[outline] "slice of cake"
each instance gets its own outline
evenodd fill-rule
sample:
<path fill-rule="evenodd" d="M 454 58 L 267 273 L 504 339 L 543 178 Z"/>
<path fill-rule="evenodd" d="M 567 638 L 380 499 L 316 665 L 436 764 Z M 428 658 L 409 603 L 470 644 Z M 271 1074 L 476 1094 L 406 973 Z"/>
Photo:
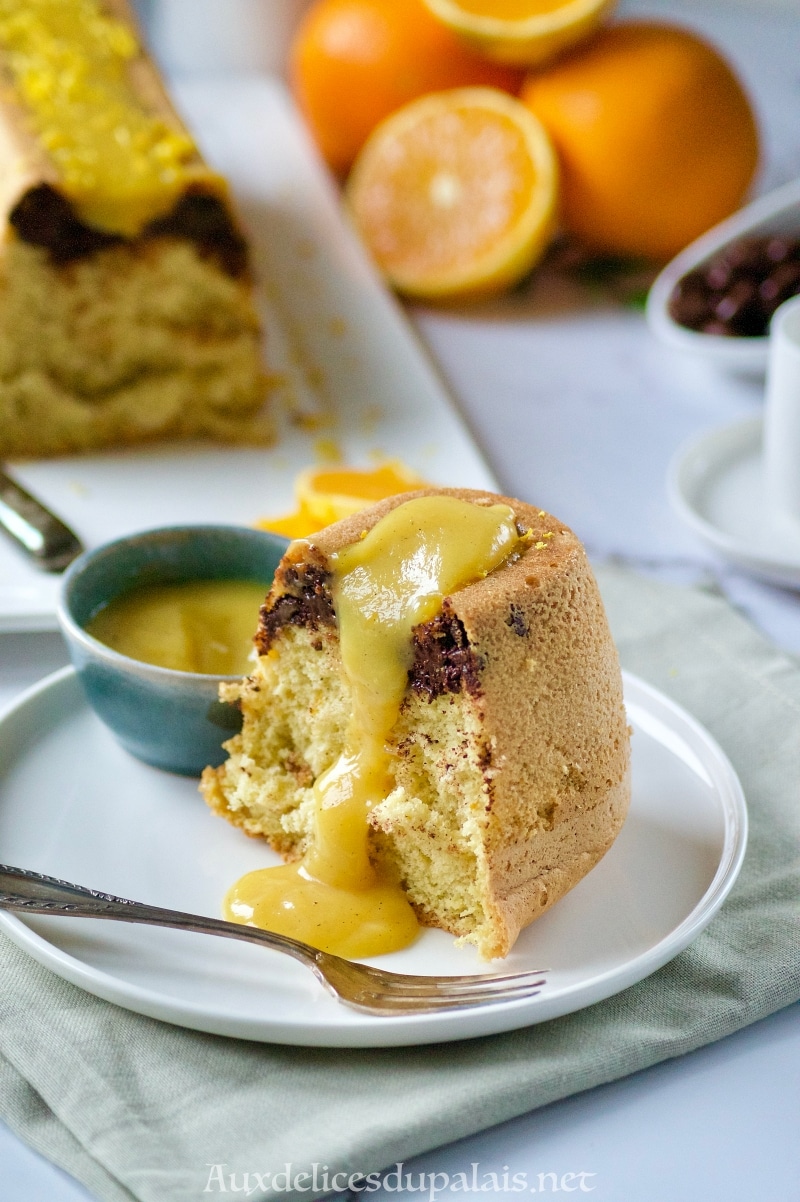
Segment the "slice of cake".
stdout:
<path fill-rule="evenodd" d="M 155 68 L 140 44 L 124 0 L 0 0 L 0 218 L 4 226 L 0 246 L 0 457 L 50 455 L 159 438 L 197 436 L 229 441 L 268 442 L 272 430 L 264 415 L 265 379 L 245 241 L 232 213 L 224 181 L 205 164 L 170 103 Z"/>
<path fill-rule="evenodd" d="M 629 738 L 618 662 L 595 581 L 578 538 L 553 517 L 516 500 L 465 490 L 425 490 L 394 497 L 289 547 L 261 613 L 256 671 L 226 694 L 242 703 L 243 731 L 227 744 L 229 760 L 203 775 L 202 789 L 210 806 L 251 835 L 262 835 L 287 861 L 302 858 L 306 875 L 317 876 L 315 864 L 331 857 L 330 817 L 355 794 L 370 864 L 383 878 L 398 882 L 421 923 L 444 929 L 476 945 L 486 959 L 506 955 L 520 931 L 572 888 L 607 851 L 621 827 L 629 804 Z M 442 590 L 441 561 L 454 560 L 459 587 Z M 369 777 L 365 805 L 347 778 L 362 757 L 354 776 Z M 412 598 L 407 627 L 394 625 L 406 597 Z M 320 783 L 343 774 L 346 788 L 320 790 Z M 401 664 L 395 685 L 386 685 L 386 665 Z M 253 911 L 232 905 L 231 916 L 253 922 Z"/>

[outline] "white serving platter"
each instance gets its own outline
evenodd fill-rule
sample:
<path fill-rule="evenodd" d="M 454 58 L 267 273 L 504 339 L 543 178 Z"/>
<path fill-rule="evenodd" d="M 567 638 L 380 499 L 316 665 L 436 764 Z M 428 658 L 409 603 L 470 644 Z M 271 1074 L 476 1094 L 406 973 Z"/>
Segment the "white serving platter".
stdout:
<path fill-rule="evenodd" d="M 275 79 L 254 76 L 176 81 L 172 92 L 209 161 L 229 179 L 252 244 L 259 299 L 266 330 L 265 356 L 270 371 L 278 378 L 273 398 L 280 429 L 277 444 L 268 450 L 181 444 L 9 465 L 10 473 L 63 518 L 89 548 L 139 529 L 191 521 L 251 524 L 260 516 L 281 514 L 291 508 L 294 475 L 336 446 L 346 462 L 362 465 L 381 457 L 398 457 L 434 484 L 493 488 L 497 486 L 437 373 L 394 298 L 388 294 L 343 215 L 336 190 L 317 157 L 285 88 Z M 60 579 L 35 569 L 10 542 L 0 538 L 0 632 L 56 629 L 55 605 Z"/>
<path fill-rule="evenodd" d="M 299 963 L 260 947 L 201 935 L 104 921 L 0 914 L 0 929 L 41 964 L 92 994 L 157 1019 L 215 1034 L 287 1044 L 339 1047 L 400 1046 L 469 1038 L 521 1028 L 589 1006 L 648 976 L 685 948 L 710 922 L 736 880 L 746 845 L 747 817 L 741 786 L 730 764 L 710 735 L 682 709 L 636 678 L 625 677 L 625 698 L 633 735 L 631 810 L 620 835 L 601 863 L 562 900 L 522 934 L 502 967 L 548 969 L 546 987 L 535 998 L 431 1015 L 372 1017 L 338 1004 Z M 75 673 L 69 667 L 37 684 L 0 721 L 0 861 L 133 899 L 189 912 L 218 916 L 225 891 L 243 873 L 278 861 L 273 852 L 207 810 L 195 782 L 150 768 L 124 752 L 86 704 Z M 374 961 L 395 971 L 435 975 L 487 971 L 472 948 L 458 947 L 445 932 L 426 930 L 412 947 Z"/>

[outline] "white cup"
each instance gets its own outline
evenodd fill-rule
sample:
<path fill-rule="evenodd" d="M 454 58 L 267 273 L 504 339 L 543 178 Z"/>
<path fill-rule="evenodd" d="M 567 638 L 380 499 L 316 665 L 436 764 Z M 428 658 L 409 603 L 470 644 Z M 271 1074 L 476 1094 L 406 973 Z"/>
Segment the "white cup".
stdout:
<path fill-rule="evenodd" d="M 771 322 L 764 427 L 764 464 L 767 500 L 771 514 L 778 524 L 800 531 L 800 296 L 788 300 L 776 310 Z"/>
<path fill-rule="evenodd" d="M 270 72 L 284 74 L 288 52 L 295 29 L 312 0 L 136 0 L 136 5 L 152 52 L 166 74 L 183 74 L 197 72 Z"/>

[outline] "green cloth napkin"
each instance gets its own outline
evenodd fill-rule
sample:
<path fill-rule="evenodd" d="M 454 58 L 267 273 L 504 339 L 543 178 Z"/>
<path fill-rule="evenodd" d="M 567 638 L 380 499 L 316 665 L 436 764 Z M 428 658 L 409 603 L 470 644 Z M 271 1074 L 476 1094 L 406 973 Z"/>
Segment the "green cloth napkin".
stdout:
<path fill-rule="evenodd" d="M 289 1161 L 297 1174 L 316 1162 L 334 1171 L 367 1173 L 718 1039 L 800 998 L 800 667 L 774 649 L 720 598 L 646 580 L 619 569 L 598 573 L 624 665 L 681 703 L 709 729 L 729 755 L 743 782 L 751 817 L 750 844 L 741 876 L 719 916 L 689 948 L 653 976 L 619 995 L 578 1013 L 510 1034 L 416 1049 L 318 1050 L 247 1043 L 181 1030 L 115 1007 L 82 992 L 40 967 L 5 939 L 0 940 L 0 1108 L 5 1119 L 22 1137 L 110 1202 L 196 1202 L 218 1191 L 204 1192 L 214 1164 L 225 1164 L 225 1173 L 276 1173 Z M 282 1197 L 283 1192 L 256 1192 L 256 1199 Z"/>

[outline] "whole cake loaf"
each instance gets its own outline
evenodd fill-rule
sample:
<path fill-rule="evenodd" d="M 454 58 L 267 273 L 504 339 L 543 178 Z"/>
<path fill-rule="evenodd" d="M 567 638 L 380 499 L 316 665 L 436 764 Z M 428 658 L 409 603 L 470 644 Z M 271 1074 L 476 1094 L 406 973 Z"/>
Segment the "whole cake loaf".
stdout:
<path fill-rule="evenodd" d="M 206 769 L 201 787 L 210 806 L 249 834 L 264 836 L 285 859 L 303 864 L 302 876 L 340 884 L 361 887 L 371 871 L 400 887 L 420 923 L 438 927 L 476 945 L 484 958 L 506 956 L 522 928 L 541 915 L 579 881 L 607 851 L 621 828 L 629 803 L 629 739 L 618 660 L 595 581 L 579 539 L 551 515 L 516 500 L 470 490 L 422 490 L 386 500 L 289 547 L 261 613 L 255 671 L 225 694 L 242 705 L 244 729 L 226 745 L 230 757 L 217 769 Z M 274 914 L 237 894 L 229 904 L 229 916 L 298 935 L 313 943 L 308 928 L 275 925 Z M 361 877 L 350 869 L 362 828 L 367 853 Z"/>
<path fill-rule="evenodd" d="M 0 456 L 52 455 L 158 438 L 199 436 L 228 441 L 269 441 L 272 429 L 264 413 L 265 384 L 258 319 L 253 304 L 246 243 L 233 214 L 224 181 L 206 165 L 167 97 L 154 65 L 143 50 L 124 0 L 0 0 L 0 382 Z"/>

